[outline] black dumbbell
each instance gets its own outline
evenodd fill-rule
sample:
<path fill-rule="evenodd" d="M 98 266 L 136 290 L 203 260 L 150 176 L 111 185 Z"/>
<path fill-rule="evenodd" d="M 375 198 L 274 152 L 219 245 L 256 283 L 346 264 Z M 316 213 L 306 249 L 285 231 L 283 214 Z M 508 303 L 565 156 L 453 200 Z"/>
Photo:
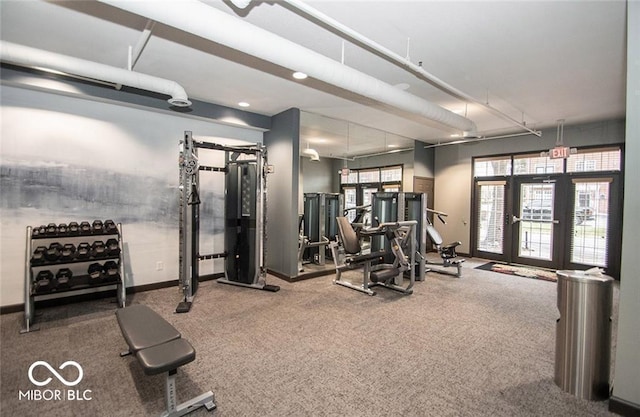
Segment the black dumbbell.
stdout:
<path fill-rule="evenodd" d="M 92 233 L 95 234 L 102 234 L 104 229 L 104 226 L 102 221 L 100 220 L 94 220 L 92 224 Z"/>
<path fill-rule="evenodd" d="M 68 225 L 68 234 L 71 235 L 76 235 L 80 234 L 80 227 L 78 223 L 74 221 L 75 222 L 70 222 Z"/>
<path fill-rule="evenodd" d="M 63 247 L 60 243 L 56 242 L 52 242 L 47 249 L 44 254 L 46 260 L 50 262 L 55 262 L 59 260 L 61 254 L 61 250 Z"/>
<path fill-rule="evenodd" d="M 91 251 L 90 253 L 92 258 L 101 258 L 106 257 L 107 253 L 105 245 L 103 241 L 94 241 L 92 245 L 91 246 Z"/>
<path fill-rule="evenodd" d="M 105 220 L 104 223 L 104 232 L 109 234 L 111 235 L 115 233 L 118 233 L 118 225 L 117 227 L 113 220 Z"/>
<path fill-rule="evenodd" d="M 107 240 L 105 245 L 106 247 L 106 255 L 110 257 L 115 257 L 119 255 L 120 253 L 120 249 L 119 244 L 117 239 L 113 238 Z"/>
<path fill-rule="evenodd" d="M 45 252 L 47 251 L 47 247 L 43 246 L 38 246 L 34 251 L 31 260 L 31 265 L 39 265 L 44 263 L 46 259 L 45 258 Z"/>
<path fill-rule="evenodd" d="M 59 223 L 57 227 L 57 232 L 58 236 L 67 236 L 68 234 L 68 228 L 67 224 L 63 223 Z"/>
<path fill-rule="evenodd" d="M 50 270 L 45 270 L 38 272 L 34 280 L 34 288 L 35 292 L 40 293 L 48 292 L 54 289 L 53 274 Z"/>
<path fill-rule="evenodd" d="M 45 234 L 48 236 L 56 236 L 57 234 L 57 225 L 54 223 L 50 223 L 46 226 L 46 230 Z"/>
<path fill-rule="evenodd" d="M 67 244 L 64 244 L 60 252 L 60 260 L 65 262 L 73 260 L 75 257 L 76 248 L 74 244 L 70 243 L 65 243 Z"/>
<path fill-rule="evenodd" d="M 63 268 L 57 271 L 56 278 L 57 288 L 62 289 L 67 289 L 71 287 L 72 285 L 71 278 L 72 280 L 72 271 L 68 268 Z"/>
<path fill-rule="evenodd" d="M 104 276 L 104 280 L 107 282 L 116 282 L 120 280 L 120 276 L 118 264 L 114 261 L 106 261 L 103 268 Z"/>
<path fill-rule="evenodd" d="M 88 274 L 90 279 L 90 283 L 93 284 L 102 282 L 103 278 L 103 266 L 99 263 L 93 263 L 89 265 L 88 270 Z"/>
<path fill-rule="evenodd" d="M 91 246 L 86 242 L 83 242 L 79 243 L 76 249 L 76 259 L 88 259 L 91 255 Z"/>
<path fill-rule="evenodd" d="M 44 225 L 42 225 L 38 227 L 34 227 L 32 230 L 32 237 L 38 237 L 45 236 L 46 234 L 46 226 Z"/>
<path fill-rule="evenodd" d="M 79 226 L 81 235 L 86 235 L 91 234 L 91 225 L 86 221 L 82 221 Z"/>

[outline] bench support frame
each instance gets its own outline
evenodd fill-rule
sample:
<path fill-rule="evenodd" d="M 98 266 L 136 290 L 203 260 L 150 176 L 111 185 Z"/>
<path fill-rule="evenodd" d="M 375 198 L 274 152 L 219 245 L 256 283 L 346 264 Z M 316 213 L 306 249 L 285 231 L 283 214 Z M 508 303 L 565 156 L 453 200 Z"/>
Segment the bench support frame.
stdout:
<path fill-rule="evenodd" d="M 165 387 L 165 395 L 166 411 L 161 414 L 161 417 L 176 417 L 185 415 L 192 412 L 197 409 L 204 406 L 209 411 L 216 409 L 213 392 L 209 391 L 180 404 L 177 404 L 176 383 L 177 369 L 171 371 L 166 374 Z"/>

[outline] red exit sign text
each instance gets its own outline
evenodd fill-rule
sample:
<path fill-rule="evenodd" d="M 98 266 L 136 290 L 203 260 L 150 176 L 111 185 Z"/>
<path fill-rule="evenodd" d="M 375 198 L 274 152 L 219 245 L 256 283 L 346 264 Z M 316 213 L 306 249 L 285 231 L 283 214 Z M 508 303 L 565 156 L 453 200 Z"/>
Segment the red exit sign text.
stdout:
<path fill-rule="evenodd" d="M 569 157 L 570 155 L 570 148 L 568 147 L 556 147 L 551 149 L 550 148 L 549 155 L 550 159 L 565 159 Z"/>

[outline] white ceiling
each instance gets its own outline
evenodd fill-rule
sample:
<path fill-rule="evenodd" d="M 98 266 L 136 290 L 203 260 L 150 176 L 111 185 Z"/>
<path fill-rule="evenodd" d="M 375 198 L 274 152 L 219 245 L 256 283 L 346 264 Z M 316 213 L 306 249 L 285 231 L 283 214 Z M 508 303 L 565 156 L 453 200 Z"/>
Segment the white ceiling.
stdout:
<path fill-rule="evenodd" d="M 625 116 L 626 3 L 622 1 L 403 1 L 381 0 L 377 1 L 308 1 L 309 5 L 412 62 L 422 62 L 423 69 L 478 100 L 487 103 L 535 130 L 556 125 L 559 118 L 570 124 Z M 419 121 L 413 116 L 396 110 L 389 112 L 371 101 L 349 95 L 325 84 L 294 80 L 279 68 L 240 52 L 158 23 L 134 70 L 179 82 L 191 98 L 236 108 L 241 100 L 250 103 L 249 111 L 271 116 L 294 106 L 303 110 L 302 147 L 314 147 L 323 156 L 350 156 L 412 146 L 409 138 L 428 143 L 450 140 L 451 129 Z M 0 6 L 2 40 L 125 68 L 129 46 L 136 45 L 148 21 L 144 18 L 95 1 L 1 1 Z M 477 104 L 466 104 L 385 60 L 349 42 L 344 42 L 344 64 L 473 120 L 482 136 L 523 131 L 520 127 L 490 113 Z M 280 2 L 255 2 L 243 11 L 224 1 L 204 1 L 211 6 L 337 61 L 342 59 L 343 39 Z"/>

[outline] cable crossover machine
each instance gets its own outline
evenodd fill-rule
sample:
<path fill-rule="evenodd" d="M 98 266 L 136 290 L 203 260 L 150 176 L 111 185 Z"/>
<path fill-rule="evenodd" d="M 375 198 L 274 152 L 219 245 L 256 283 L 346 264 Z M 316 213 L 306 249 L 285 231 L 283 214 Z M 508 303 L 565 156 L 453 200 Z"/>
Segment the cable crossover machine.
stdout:
<path fill-rule="evenodd" d="M 199 278 L 199 261 L 221 258 L 225 259 L 224 278 L 217 279 L 218 282 L 274 292 L 280 290 L 278 286 L 266 284 L 265 248 L 266 236 L 266 175 L 273 170 L 267 163 L 266 147 L 261 144 L 255 144 L 243 146 L 230 146 L 195 140 L 190 131 L 186 131 L 180 143 L 179 165 L 180 171 L 180 197 L 179 282 L 185 298 L 178 306 L 176 312 L 188 312 L 198 288 Z M 199 249 L 200 215 L 200 171 L 221 173 L 225 174 L 224 225 L 224 253 L 200 254 Z M 199 165 L 198 149 L 225 152 L 225 164 L 221 167 Z"/>

